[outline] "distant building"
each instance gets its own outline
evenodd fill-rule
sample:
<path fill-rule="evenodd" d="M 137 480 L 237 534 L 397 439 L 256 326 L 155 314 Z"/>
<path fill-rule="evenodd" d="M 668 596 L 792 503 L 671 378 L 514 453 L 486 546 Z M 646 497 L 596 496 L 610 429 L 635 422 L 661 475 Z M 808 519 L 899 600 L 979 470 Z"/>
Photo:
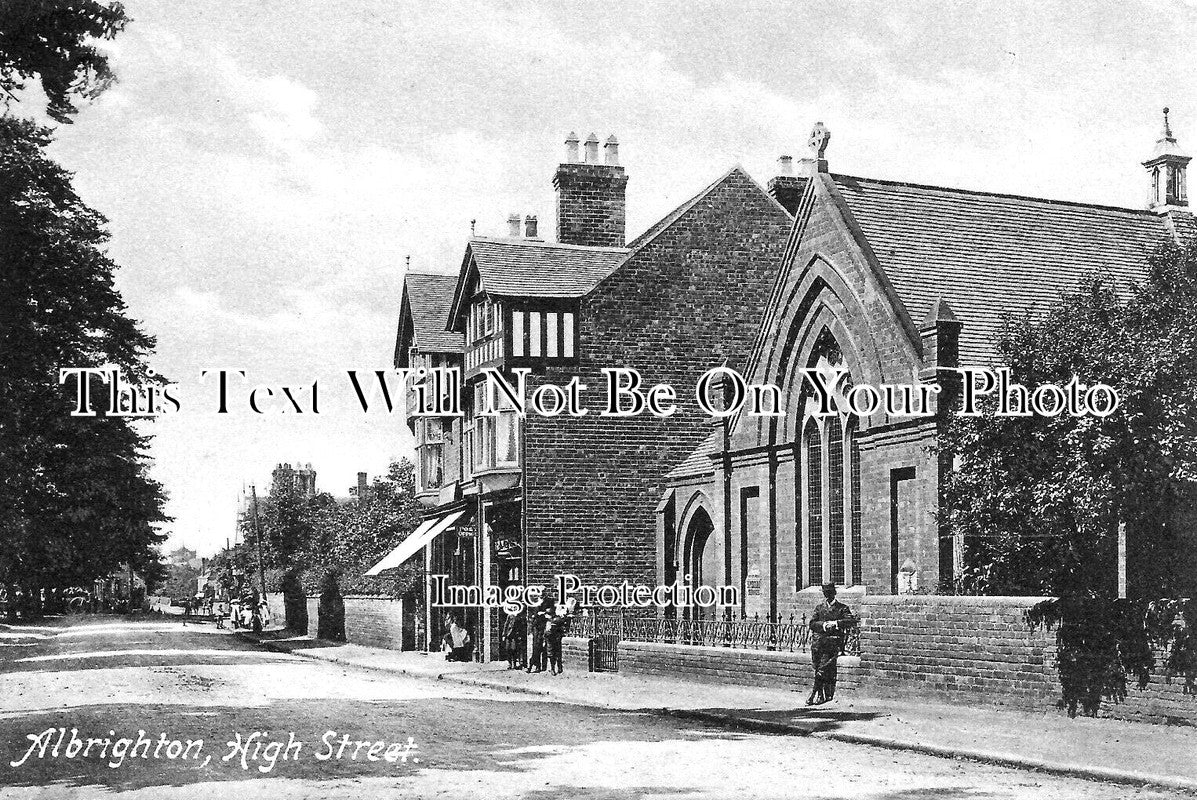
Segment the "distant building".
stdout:
<path fill-rule="evenodd" d="M 281 463 L 276 466 L 272 473 L 271 494 L 291 489 L 306 498 L 314 497 L 317 492 L 316 485 L 316 473 L 310 463 L 293 467 L 290 463 Z"/>
<path fill-rule="evenodd" d="M 181 546 L 166 555 L 167 563 L 174 566 L 185 566 L 197 569 L 199 568 L 202 560 L 198 558 L 196 551 L 184 546 Z"/>

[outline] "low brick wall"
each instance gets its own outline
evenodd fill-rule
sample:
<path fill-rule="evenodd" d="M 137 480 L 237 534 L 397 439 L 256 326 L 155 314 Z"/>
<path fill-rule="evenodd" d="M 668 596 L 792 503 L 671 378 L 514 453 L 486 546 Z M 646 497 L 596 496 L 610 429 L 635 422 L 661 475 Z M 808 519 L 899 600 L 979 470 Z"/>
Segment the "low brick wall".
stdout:
<path fill-rule="evenodd" d="M 814 679 L 809 653 L 778 652 L 656 643 L 624 641 L 619 644 L 619 670 L 625 674 L 670 677 L 732 685 L 783 687 L 809 687 Z M 839 658 L 838 687 L 839 691 L 851 691 L 858 686 L 859 659 L 851 655 Z"/>
<path fill-rule="evenodd" d="M 346 639 L 349 643 L 394 650 L 401 650 L 403 643 L 403 601 L 398 599 L 367 597 L 344 597 Z"/>
<path fill-rule="evenodd" d="M 1028 628 L 1023 613 L 1044 597 L 962 597 L 928 596 L 867 596 L 859 605 L 862 620 L 860 680 L 862 691 L 873 696 L 920 699 L 1008 707 L 1026 711 L 1057 712 L 1061 691 L 1056 663 L 1056 633 Z M 1153 723 L 1197 724 L 1197 694 L 1188 694 L 1182 677 L 1169 682 L 1163 672 L 1164 653 L 1156 653 L 1157 667 L 1147 687 L 1140 690 L 1132 677 L 1124 703 L 1103 702 L 1100 716 Z"/>
<path fill-rule="evenodd" d="M 872 696 L 930 698 L 950 702 L 977 703 L 1037 710 L 1052 707 L 1059 696 L 1054 659 L 1055 633 L 1031 631 L 1022 618 L 1026 610 L 1043 598 L 902 595 L 865 597 L 857 609 L 861 617 L 861 684 Z"/>
<path fill-rule="evenodd" d="M 562 641 L 562 658 L 563 668 L 572 670 L 585 671 L 589 669 L 589 647 L 590 640 L 586 638 L 566 636 Z"/>
<path fill-rule="evenodd" d="M 1137 682 L 1132 678 L 1128 681 L 1127 698 L 1120 704 L 1103 703 L 1102 715 L 1134 721 L 1175 724 L 1197 725 L 1197 694 L 1187 691 L 1184 676 L 1176 676 L 1169 681 L 1164 674 L 1165 653 L 1157 651 L 1155 655 L 1156 666 L 1147 688 L 1143 690 L 1137 689 Z"/>

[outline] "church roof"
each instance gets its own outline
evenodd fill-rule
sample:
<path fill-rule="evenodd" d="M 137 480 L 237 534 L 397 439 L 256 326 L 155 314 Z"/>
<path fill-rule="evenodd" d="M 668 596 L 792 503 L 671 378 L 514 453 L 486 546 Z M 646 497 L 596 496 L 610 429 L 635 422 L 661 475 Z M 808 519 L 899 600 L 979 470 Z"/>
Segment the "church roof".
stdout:
<path fill-rule="evenodd" d="M 1073 290 L 1084 276 L 1094 273 L 1106 276 L 1123 290 L 1145 276 L 1148 256 L 1171 234 L 1165 217 L 1146 211 L 836 175 L 831 178 L 913 321 L 923 320 L 938 299 L 946 301 L 963 324 L 960 340 L 960 364 L 984 366 L 992 361 L 1004 314 L 1016 316 L 1050 304 L 1065 291 Z"/>
<path fill-rule="evenodd" d="M 464 349 L 464 334 L 445 330 L 445 325 L 458 277 L 454 275 L 416 273 L 409 272 L 405 278 L 405 295 L 412 319 L 414 345 L 424 352 L 449 353 L 462 353 Z"/>
<path fill-rule="evenodd" d="M 677 480 L 686 478 L 701 477 L 713 474 L 714 469 L 711 457 L 719 451 L 722 430 L 716 427 L 690 455 L 667 474 L 667 480 Z"/>

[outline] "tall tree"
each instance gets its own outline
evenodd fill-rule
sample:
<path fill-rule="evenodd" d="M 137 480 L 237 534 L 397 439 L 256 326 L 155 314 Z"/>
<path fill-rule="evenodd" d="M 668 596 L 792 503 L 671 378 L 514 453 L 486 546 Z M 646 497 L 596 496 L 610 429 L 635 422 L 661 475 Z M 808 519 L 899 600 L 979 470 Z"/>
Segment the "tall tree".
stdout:
<path fill-rule="evenodd" d="M 0 0 L 0 87 L 12 100 L 26 87 L 26 80 L 36 77 L 47 100 L 46 111 L 52 119 L 67 124 L 78 110 L 73 101 L 76 97 L 95 98 L 116 80 L 104 53 L 95 47 L 94 41 L 114 38 L 129 21 L 121 4 L 114 2 L 102 3 L 95 0 Z"/>
<path fill-rule="evenodd" d="M 132 382 L 150 380 L 146 361 L 154 343 L 130 317 L 114 282 L 115 265 L 105 253 L 106 220 L 76 195 L 69 174 L 46 156 L 51 130 L 7 114 L 0 118 L 0 482 L 0 581 L 37 586 L 87 582 L 125 563 L 152 573 L 158 558 L 156 546 L 164 537 L 153 526 L 164 520 L 162 487 L 146 475 L 146 435 L 123 417 L 72 417 L 74 385 L 59 382 L 60 368 L 119 366 Z M 69 98 L 95 96 L 111 79 L 106 60 L 89 39 L 113 36 L 127 21 L 119 4 L 84 2 L 0 2 L 0 85 L 12 98 L 28 78 L 38 76 L 46 95 L 50 115 L 63 122 L 76 111 Z"/>
<path fill-rule="evenodd" d="M 1116 591 L 1117 528 L 1124 523 L 1131 552 L 1128 571 L 1132 590 L 1163 594 L 1185 589 L 1176 559 L 1167 557 L 1177 544 L 1178 517 L 1192 496 L 1197 467 L 1197 304 L 1197 245 L 1186 248 L 1166 246 L 1151 257 L 1147 278 L 1122 297 L 1108 281 L 1092 277 L 1040 316 L 1009 320 L 998 343 L 999 359 L 1010 367 L 1012 381 L 1031 387 L 1046 383 L 1065 385 L 1075 377 L 1088 386 L 1101 381 L 1116 388 L 1122 406 L 1111 416 L 995 416 L 993 401 L 987 402 L 982 417 L 952 416 L 941 445 L 956 456 L 956 469 L 947 477 L 943 513 L 950 529 L 966 538 L 964 590 L 975 593 L 1096 595 L 1109 597 Z"/>

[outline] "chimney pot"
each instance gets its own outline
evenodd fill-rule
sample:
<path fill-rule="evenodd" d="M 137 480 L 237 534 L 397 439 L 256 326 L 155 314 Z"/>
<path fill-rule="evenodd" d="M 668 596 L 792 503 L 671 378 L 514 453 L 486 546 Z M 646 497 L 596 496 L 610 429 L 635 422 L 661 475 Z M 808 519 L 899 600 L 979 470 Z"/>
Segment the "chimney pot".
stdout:
<path fill-rule="evenodd" d="M 580 159 L 579 156 L 579 140 L 575 132 L 571 131 L 565 140 L 566 150 L 566 163 L 578 163 Z"/>
<path fill-rule="evenodd" d="M 556 193 L 556 238 L 559 243 L 590 246 L 622 247 L 625 242 L 626 212 L 626 184 L 628 179 L 623 167 L 618 164 L 618 140 L 612 135 L 606 145 L 606 164 L 601 164 L 598 157 L 599 139 L 592 132 L 585 143 L 585 161 L 581 163 L 563 163 L 559 165 L 553 178 L 553 186 Z"/>
<path fill-rule="evenodd" d="M 595 133 L 592 132 L 584 144 L 585 163 L 598 164 L 598 149 L 599 141 Z"/>
<path fill-rule="evenodd" d="M 527 215 L 525 218 L 525 236 L 529 239 L 538 239 L 538 223 L 537 216 L 533 215 Z"/>
<path fill-rule="evenodd" d="M 508 225 L 508 235 L 517 239 L 520 235 L 520 218 L 519 214 L 513 212 L 509 216 L 507 221 Z"/>
<path fill-rule="evenodd" d="M 793 160 L 792 156 L 786 155 L 780 155 L 777 161 L 777 174 L 780 176 L 788 176 L 793 174 Z"/>
<path fill-rule="evenodd" d="M 604 145 L 605 164 L 609 165 L 619 165 L 619 157 L 618 150 L 619 144 L 617 139 L 614 134 L 609 136 Z"/>

